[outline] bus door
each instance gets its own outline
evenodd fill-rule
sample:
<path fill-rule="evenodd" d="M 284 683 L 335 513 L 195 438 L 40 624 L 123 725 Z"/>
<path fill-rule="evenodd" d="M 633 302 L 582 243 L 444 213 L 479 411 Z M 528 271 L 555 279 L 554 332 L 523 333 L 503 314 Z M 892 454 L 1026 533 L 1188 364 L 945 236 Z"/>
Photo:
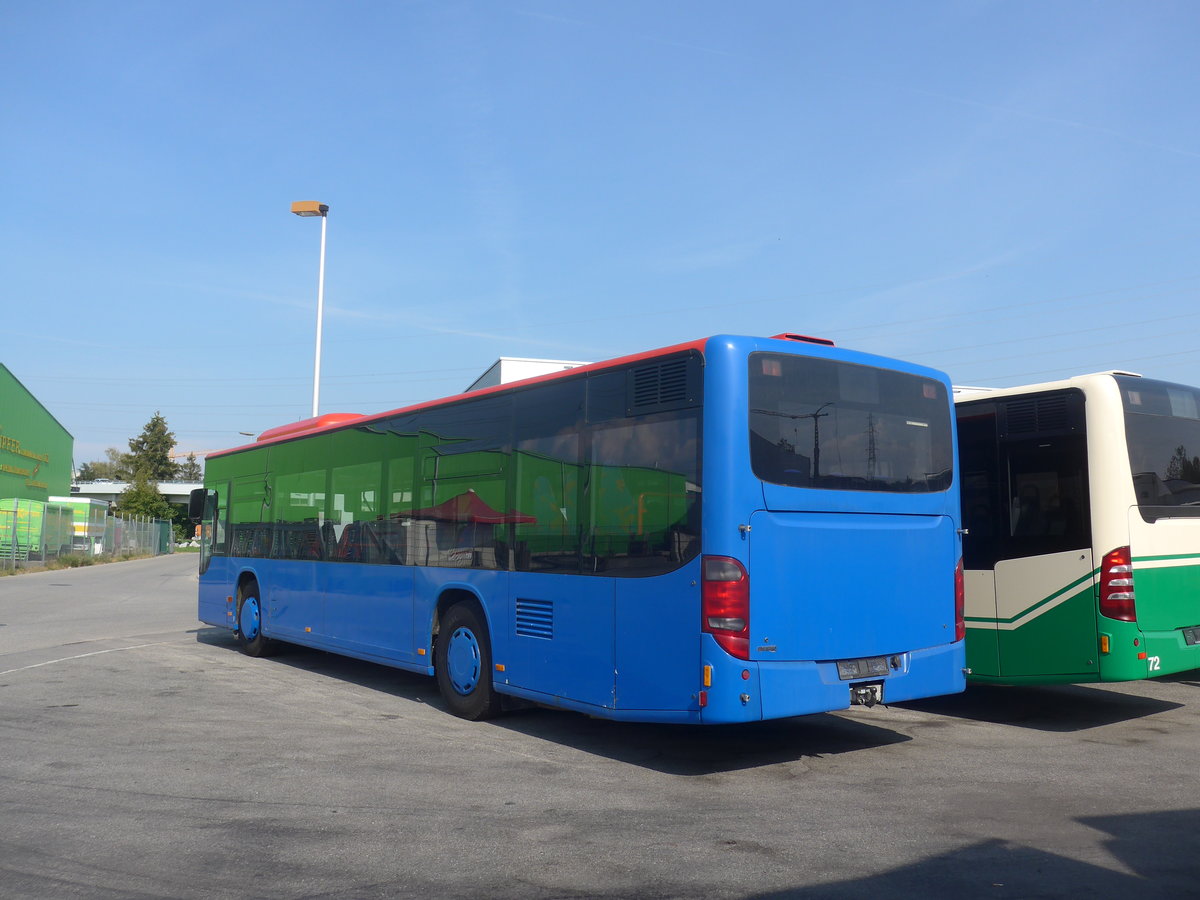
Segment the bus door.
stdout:
<path fill-rule="evenodd" d="M 372 460 L 332 469 L 331 495 L 326 528 L 325 557 L 332 565 L 323 566 L 323 587 L 329 636 L 352 651 L 377 654 L 412 662 L 419 662 L 415 644 L 414 619 L 415 568 L 407 564 L 405 536 L 417 527 L 414 522 L 384 516 L 382 482 L 383 460 Z M 335 458 L 343 446 L 370 436 L 357 431 L 334 435 Z M 347 451 L 346 457 L 357 458 Z"/>
<path fill-rule="evenodd" d="M 996 677 L 1000 670 L 995 565 L 997 560 L 999 536 L 1003 528 L 1000 513 L 1003 506 L 999 475 L 995 404 L 987 403 L 957 408 L 957 424 L 960 453 L 961 500 L 963 518 L 964 610 L 967 633 L 966 646 L 967 668 L 973 675 Z"/>
<path fill-rule="evenodd" d="M 596 495 L 603 485 L 599 467 L 587 466 L 583 433 L 585 382 L 577 379 L 514 396 L 515 433 L 507 521 L 498 531 L 501 568 L 510 569 L 505 645 L 496 640 L 496 662 L 506 667 L 493 677 L 517 687 L 609 709 L 614 706 L 614 577 L 609 576 L 608 553 L 621 542 Z"/>
<path fill-rule="evenodd" d="M 227 482 L 209 488 L 192 490 L 189 506 L 190 517 L 198 526 L 200 535 L 198 617 L 203 622 L 233 628 L 232 612 L 226 599 L 229 595 L 225 586 L 229 577 L 225 543 L 225 530 L 228 506 L 229 487 Z M 206 573 L 215 565 L 217 569 L 211 577 L 205 578 Z"/>
<path fill-rule="evenodd" d="M 1083 394 L 1073 390 L 978 404 L 964 404 L 959 408 L 960 442 L 964 483 L 964 566 L 971 574 L 965 579 L 969 638 L 980 646 L 968 647 L 968 663 L 976 676 L 1086 678 L 1098 675 L 1097 618 L 1093 571 Z M 993 625 L 996 668 L 991 668 L 993 643 L 990 632 Z M 989 619 L 987 605 L 995 603 Z"/>

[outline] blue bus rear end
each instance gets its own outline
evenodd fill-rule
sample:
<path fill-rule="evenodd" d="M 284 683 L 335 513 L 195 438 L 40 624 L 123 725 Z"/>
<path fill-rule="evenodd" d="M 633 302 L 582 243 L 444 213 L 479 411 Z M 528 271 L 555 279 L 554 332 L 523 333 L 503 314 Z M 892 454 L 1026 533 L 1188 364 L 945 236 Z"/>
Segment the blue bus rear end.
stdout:
<path fill-rule="evenodd" d="M 742 565 L 748 584 L 748 619 L 742 644 L 718 628 L 702 635 L 701 670 L 705 685 L 701 721 L 722 722 L 789 716 L 843 708 L 853 703 L 895 702 L 961 691 L 965 687 L 958 488 L 953 475 L 954 444 L 949 383 L 943 373 L 824 345 L 722 336 L 710 339 L 706 351 L 705 483 L 703 553 Z"/>

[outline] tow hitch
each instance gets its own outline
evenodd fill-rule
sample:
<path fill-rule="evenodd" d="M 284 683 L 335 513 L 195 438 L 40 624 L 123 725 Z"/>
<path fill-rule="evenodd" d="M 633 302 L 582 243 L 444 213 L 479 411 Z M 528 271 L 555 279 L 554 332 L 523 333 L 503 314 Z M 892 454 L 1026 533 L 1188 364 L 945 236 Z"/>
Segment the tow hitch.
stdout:
<path fill-rule="evenodd" d="M 860 683 L 850 685 L 850 705 L 862 705 L 869 708 L 883 702 L 883 682 L 874 682 L 872 683 Z"/>

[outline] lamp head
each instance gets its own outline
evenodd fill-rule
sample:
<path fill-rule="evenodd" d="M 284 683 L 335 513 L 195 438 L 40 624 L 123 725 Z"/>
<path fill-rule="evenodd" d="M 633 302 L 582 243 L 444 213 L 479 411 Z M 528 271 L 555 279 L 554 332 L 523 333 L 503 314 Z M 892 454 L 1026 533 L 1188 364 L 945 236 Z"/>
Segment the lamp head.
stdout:
<path fill-rule="evenodd" d="M 291 212 L 302 217 L 309 217 L 326 216 L 329 208 L 328 205 L 315 201 L 299 201 L 291 203 Z"/>

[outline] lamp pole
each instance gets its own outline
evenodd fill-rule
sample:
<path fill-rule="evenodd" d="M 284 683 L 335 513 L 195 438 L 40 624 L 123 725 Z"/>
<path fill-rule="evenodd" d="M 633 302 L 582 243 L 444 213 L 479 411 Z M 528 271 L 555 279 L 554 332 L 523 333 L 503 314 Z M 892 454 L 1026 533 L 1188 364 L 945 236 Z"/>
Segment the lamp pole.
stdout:
<path fill-rule="evenodd" d="M 322 217 L 319 264 L 316 333 L 312 411 L 314 419 L 318 414 L 323 317 L 323 304 L 327 221 L 328 205 L 315 201 L 299 201 L 292 203 L 291 212 L 302 217 Z"/>

